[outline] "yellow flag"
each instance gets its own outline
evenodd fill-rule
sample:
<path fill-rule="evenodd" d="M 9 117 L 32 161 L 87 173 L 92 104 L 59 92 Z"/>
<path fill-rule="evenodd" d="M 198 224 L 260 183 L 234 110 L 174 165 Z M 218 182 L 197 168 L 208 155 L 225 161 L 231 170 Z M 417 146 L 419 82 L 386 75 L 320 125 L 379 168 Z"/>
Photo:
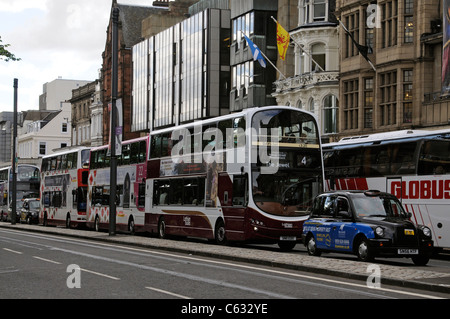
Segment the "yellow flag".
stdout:
<path fill-rule="evenodd" d="M 290 35 L 277 21 L 277 41 L 278 49 L 280 57 L 284 62 L 286 55 L 290 40 Z"/>

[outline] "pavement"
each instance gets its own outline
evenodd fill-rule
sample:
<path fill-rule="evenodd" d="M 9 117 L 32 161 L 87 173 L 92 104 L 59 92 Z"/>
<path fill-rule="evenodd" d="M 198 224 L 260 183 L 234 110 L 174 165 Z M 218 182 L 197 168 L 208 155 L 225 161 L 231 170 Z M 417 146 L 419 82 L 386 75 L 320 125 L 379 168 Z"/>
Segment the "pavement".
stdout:
<path fill-rule="evenodd" d="M 298 252 L 285 252 L 247 247 L 231 246 L 222 246 L 200 241 L 169 239 L 161 239 L 139 235 L 134 236 L 119 233 L 114 236 L 109 236 L 108 232 L 97 232 L 90 230 L 69 229 L 57 227 L 45 227 L 37 225 L 28 225 L 20 224 L 12 225 L 8 223 L 0 222 L 0 228 L 5 228 L 80 238 L 118 244 L 129 245 L 161 250 L 229 260 L 239 262 L 244 262 L 273 267 L 296 270 L 360 280 L 366 282 L 372 272 L 368 271 L 369 263 L 360 262 L 352 258 L 342 258 L 318 257 L 310 256 L 306 253 Z M 444 293 L 449 293 L 450 299 L 450 267 L 435 267 L 431 266 L 417 267 L 411 262 L 411 266 L 377 263 L 381 271 L 381 285 L 386 284 L 404 287 Z"/>

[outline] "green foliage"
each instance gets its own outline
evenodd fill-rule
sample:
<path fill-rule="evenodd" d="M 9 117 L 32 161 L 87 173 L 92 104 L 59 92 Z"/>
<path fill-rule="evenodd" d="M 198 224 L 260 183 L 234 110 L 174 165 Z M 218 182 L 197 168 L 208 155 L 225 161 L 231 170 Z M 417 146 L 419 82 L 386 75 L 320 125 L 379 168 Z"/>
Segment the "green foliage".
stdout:
<path fill-rule="evenodd" d="M 9 52 L 6 48 L 7 48 L 11 45 L 7 44 L 2 44 L 3 41 L 2 40 L 0 35 L 0 60 L 3 60 L 7 62 L 10 61 L 20 61 L 21 59 L 16 57 L 13 53 Z"/>

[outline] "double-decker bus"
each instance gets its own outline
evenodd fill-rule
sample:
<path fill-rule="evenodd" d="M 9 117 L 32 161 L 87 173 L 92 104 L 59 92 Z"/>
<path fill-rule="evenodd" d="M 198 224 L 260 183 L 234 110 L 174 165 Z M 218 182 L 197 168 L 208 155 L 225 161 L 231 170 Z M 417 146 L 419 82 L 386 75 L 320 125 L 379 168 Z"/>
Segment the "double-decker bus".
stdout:
<path fill-rule="evenodd" d="M 393 132 L 345 138 L 338 142 L 323 145 L 323 151 L 326 181 L 326 189 L 346 190 L 357 189 L 362 190 L 375 189 L 391 193 L 401 200 L 406 210 L 412 214 L 412 220 L 417 224 L 425 224 L 432 230 L 435 247 L 450 247 L 450 213 L 448 207 L 450 196 L 450 130 L 429 131 L 423 130 L 405 130 Z"/>
<path fill-rule="evenodd" d="M 23 164 L 18 164 L 16 172 L 16 200 L 20 201 L 25 198 L 39 198 L 39 190 L 40 178 L 39 167 L 33 165 Z M 0 220 L 6 221 L 7 219 L 8 210 L 11 206 L 12 202 L 12 184 L 13 180 L 12 167 L 8 167 L 0 168 Z"/>
<path fill-rule="evenodd" d="M 116 229 L 119 231 L 127 231 L 131 233 L 143 231 L 144 227 L 145 185 L 147 174 L 147 162 L 148 136 L 122 142 L 122 146 L 121 155 L 117 156 L 116 211 Z M 110 207 L 110 157 L 108 154 L 108 145 L 91 149 L 90 161 L 88 203 L 87 226 L 93 228 L 97 231 L 101 229 L 108 229 L 109 225 Z"/>
<path fill-rule="evenodd" d="M 83 226 L 86 221 L 87 193 L 87 180 L 89 172 L 89 159 L 90 149 L 86 147 L 72 147 L 60 152 L 42 157 L 41 176 L 41 204 L 39 218 L 39 223 L 46 225 L 64 225 L 68 228 L 76 226 Z"/>
<path fill-rule="evenodd" d="M 150 136 L 149 171 L 146 187 L 146 204 L 145 225 L 148 232 L 158 234 L 162 239 L 168 235 L 205 238 L 223 244 L 233 241 L 268 243 L 277 243 L 284 250 L 292 249 L 301 238 L 302 226 L 307 217 L 307 212 L 315 196 L 323 191 L 323 169 L 320 137 L 316 119 L 312 114 L 295 108 L 274 106 L 247 109 L 242 112 L 151 132 Z"/>

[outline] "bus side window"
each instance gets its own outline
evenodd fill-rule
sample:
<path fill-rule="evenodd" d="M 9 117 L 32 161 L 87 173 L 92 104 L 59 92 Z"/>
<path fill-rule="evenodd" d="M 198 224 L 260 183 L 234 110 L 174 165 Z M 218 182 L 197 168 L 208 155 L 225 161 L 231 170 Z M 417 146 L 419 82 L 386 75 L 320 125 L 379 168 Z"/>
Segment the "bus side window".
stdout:
<path fill-rule="evenodd" d="M 439 175 L 448 174 L 450 171 L 450 141 L 434 140 L 432 141 L 426 141 L 423 145 L 420 152 L 419 158 L 418 175 Z"/>
<path fill-rule="evenodd" d="M 233 178 L 233 206 L 246 206 L 248 202 L 248 176 L 249 175 L 246 174 L 242 175 L 234 175 Z"/>

